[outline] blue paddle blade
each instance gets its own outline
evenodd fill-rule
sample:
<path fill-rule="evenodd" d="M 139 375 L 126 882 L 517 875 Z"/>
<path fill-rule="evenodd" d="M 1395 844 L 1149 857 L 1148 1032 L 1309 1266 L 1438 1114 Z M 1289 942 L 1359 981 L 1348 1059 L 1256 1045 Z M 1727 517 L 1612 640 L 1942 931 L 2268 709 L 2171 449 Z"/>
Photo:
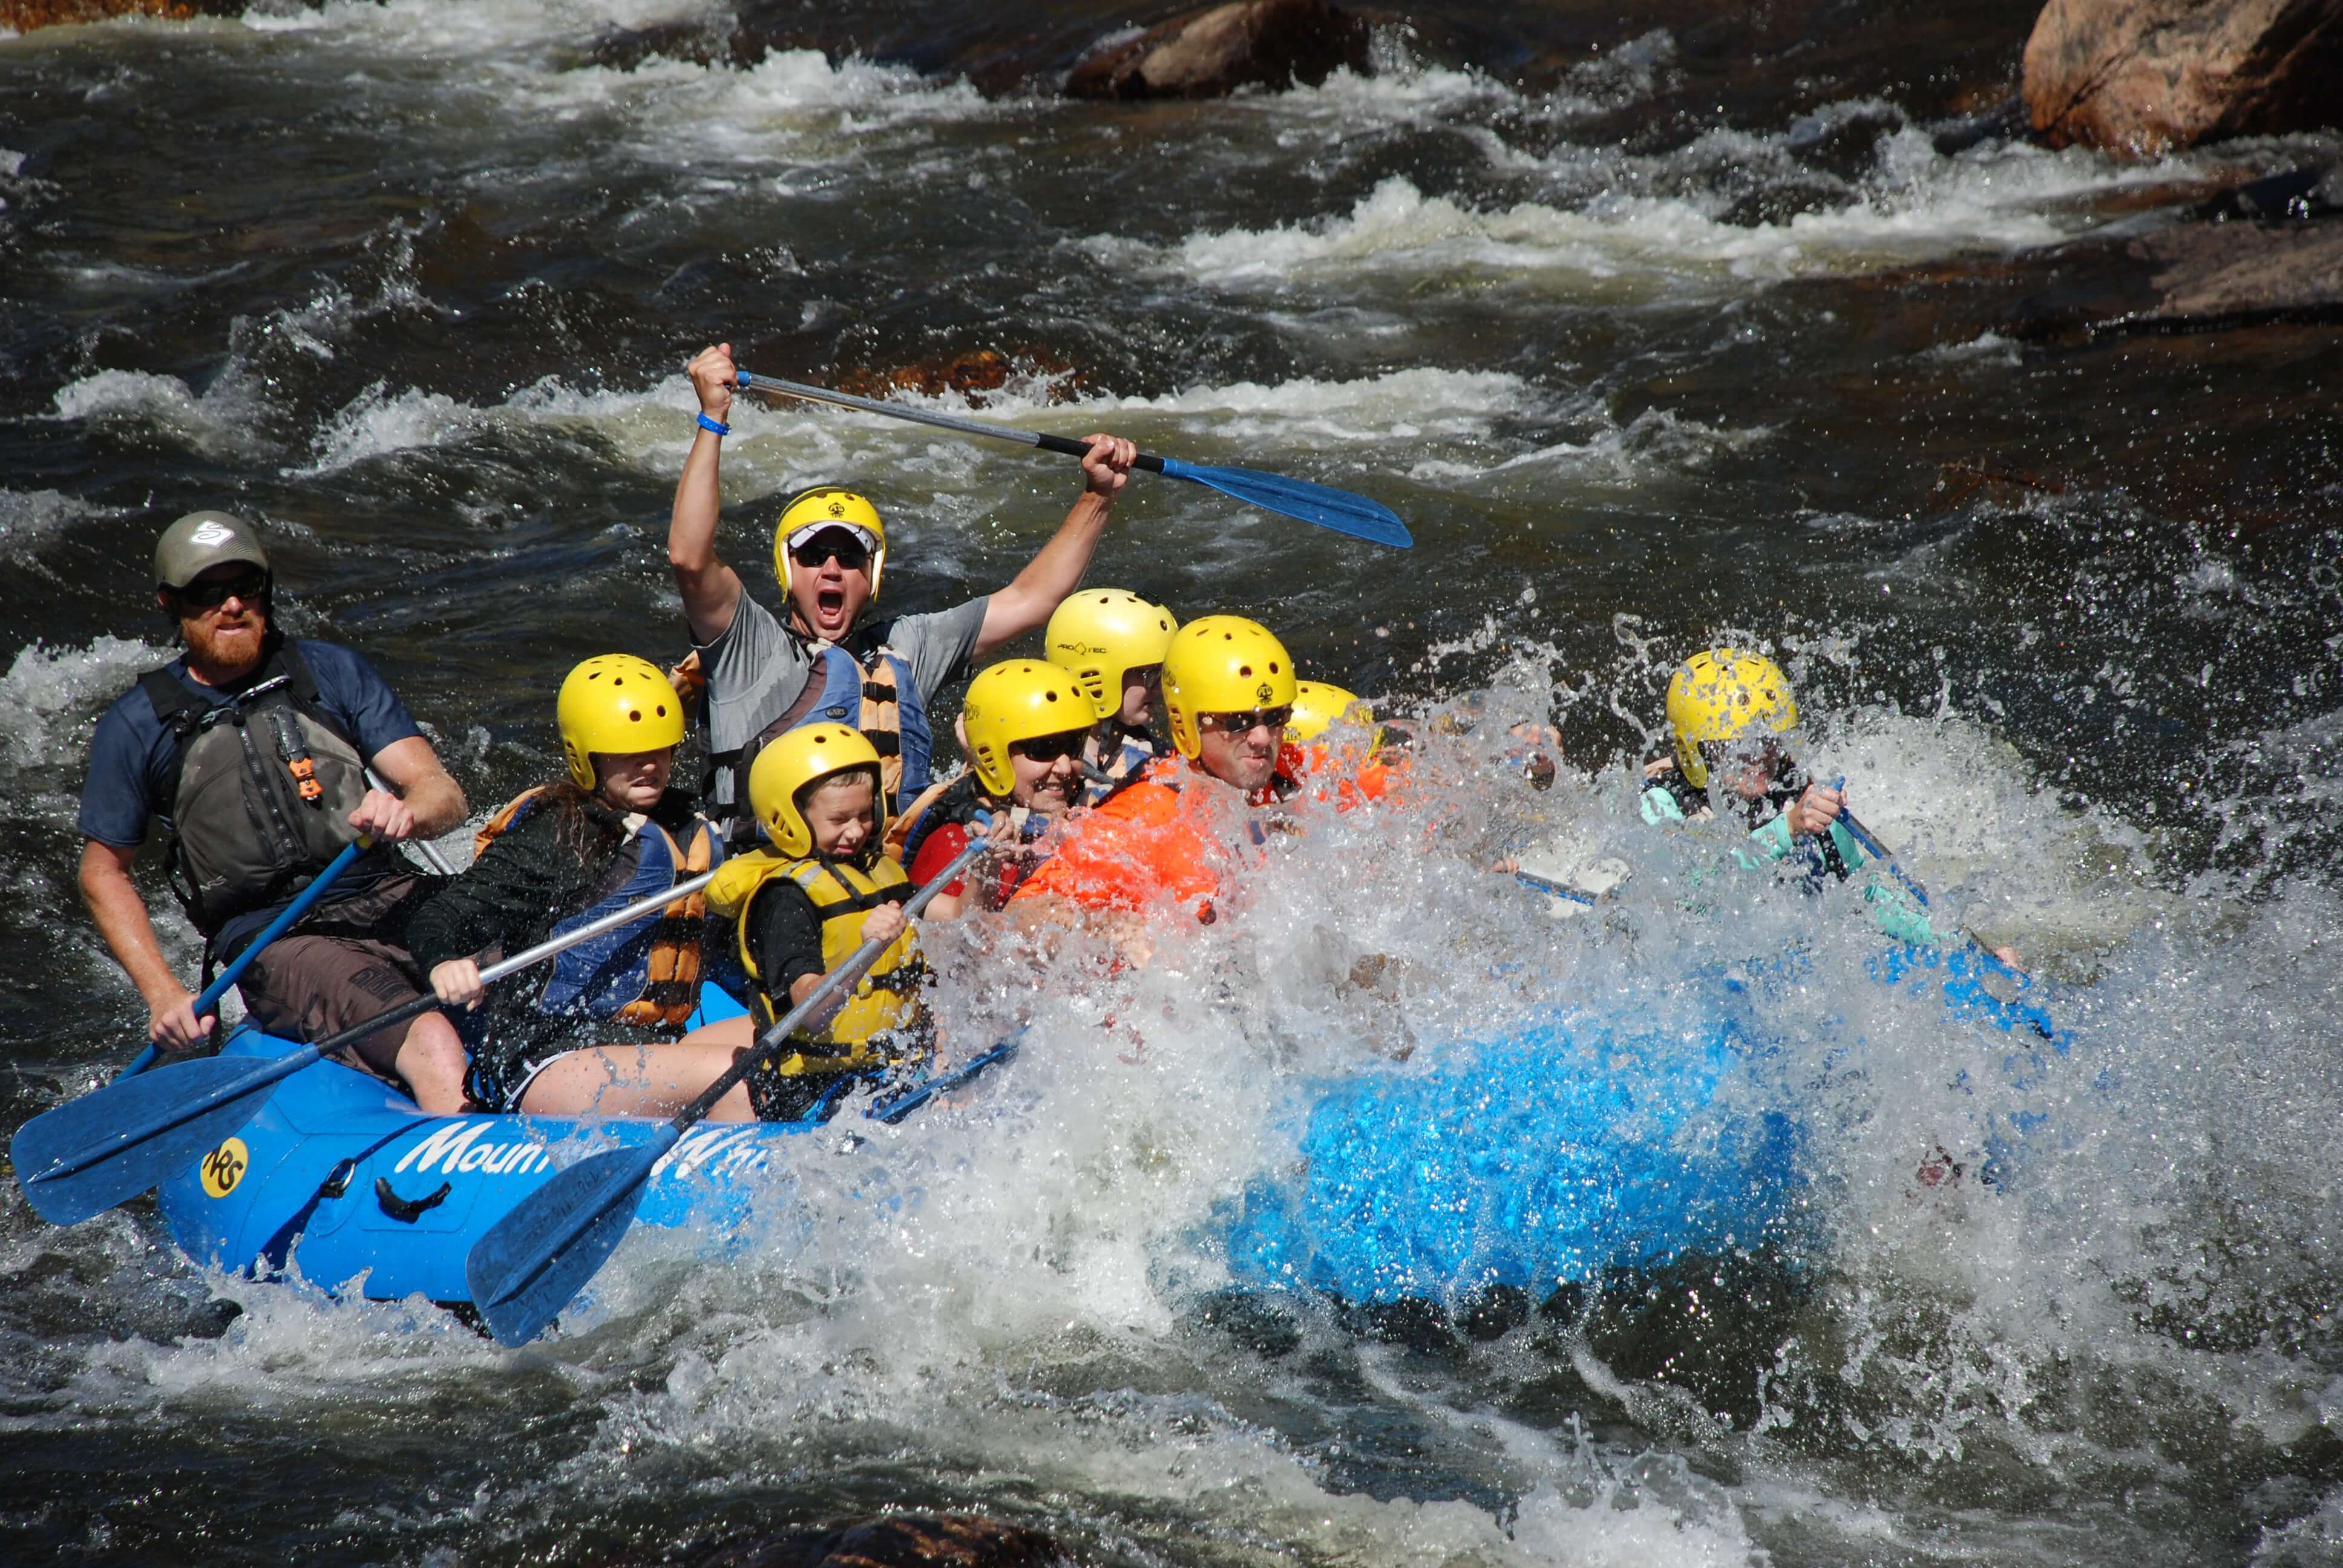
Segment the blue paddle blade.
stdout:
<path fill-rule="evenodd" d="M 1272 473 L 1240 467 L 1203 466 L 1165 457 L 1161 471 L 1165 476 L 1202 485 L 1256 507 L 1369 541 L 1401 548 L 1412 547 L 1412 535 L 1403 520 L 1385 506 L 1356 494 Z"/>
<path fill-rule="evenodd" d="M 899 1124 L 930 1100 L 960 1088 L 993 1066 L 1014 1058 L 1019 1047 L 1019 1038 L 1012 1037 L 946 1073 L 924 1081 L 876 1101 L 866 1111 L 867 1117 L 890 1125 Z"/>
<path fill-rule="evenodd" d="M 599 1153 L 566 1169 L 525 1199 L 477 1241 L 467 1257 L 466 1276 L 474 1304 L 499 1342 L 513 1349 L 526 1344 L 544 1332 L 599 1270 L 630 1229 L 654 1165 L 677 1143 L 680 1132 L 669 1124 L 649 1144 Z"/>
<path fill-rule="evenodd" d="M 181 1166 L 191 1166 L 248 1122 L 260 1111 L 276 1083 L 317 1059 L 314 1047 L 270 1060 L 226 1056 L 169 1065 L 100 1088 L 34 1118 L 18 1130 L 10 1147 L 15 1171 L 30 1204 L 43 1218 L 60 1226 L 77 1223 L 154 1188 Z"/>

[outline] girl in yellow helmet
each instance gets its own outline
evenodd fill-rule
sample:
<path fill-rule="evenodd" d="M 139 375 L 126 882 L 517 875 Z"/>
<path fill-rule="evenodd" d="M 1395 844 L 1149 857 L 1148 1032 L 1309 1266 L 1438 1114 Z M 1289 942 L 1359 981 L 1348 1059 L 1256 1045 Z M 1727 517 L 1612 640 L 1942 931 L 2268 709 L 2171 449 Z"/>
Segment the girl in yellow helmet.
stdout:
<path fill-rule="evenodd" d="M 1093 699 L 1075 676 L 1054 663 L 1016 658 L 993 665 L 975 677 L 965 698 L 960 726 L 971 766 L 956 779 L 932 787 L 909 809 L 900 854 L 914 882 L 923 884 L 950 862 L 975 835 L 990 834 L 996 847 L 967 877 L 950 885 L 929 906 L 931 916 L 952 919 L 960 912 L 972 884 L 980 910 L 1000 909 L 1045 857 L 1042 836 L 1084 798 L 1083 762 L 1092 734 Z"/>
<path fill-rule="evenodd" d="M 729 860 L 709 890 L 711 907 L 736 922 L 739 958 L 754 989 L 752 1013 L 758 1031 L 769 1029 L 869 940 L 889 944 L 855 988 L 826 1015 L 806 1021 L 792 1038 L 793 1050 L 777 1060 L 768 1057 L 746 1083 L 755 1112 L 768 1121 L 823 1119 L 849 1087 L 883 1080 L 900 1066 L 927 1058 L 933 1030 L 920 993 L 927 970 L 902 907 L 916 889 L 884 845 L 888 818 L 878 751 L 860 731 L 839 722 L 791 729 L 759 753 L 749 777 L 750 802 L 772 845 Z"/>
<path fill-rule="evenodd" d="M 1096 729 L 1085 759 L 1084 804 L 1095 805 L 1142 775 L 1168 749 L 1154 729 L 1155 704 L 1160 696 L 1161 663 L 1180 624 L 1171 611 L 1124 588 L 1098 588 L 1071 594 L 1051 615 L 1044 637 L 1045 658 L 1071 674 L 1088 695 L 1096 713 Z"/>
<path fill-rule="evenodd" d="M 730 1065 L 734 1050 L 749 1042 L 745 1020 L 734 1019 L 679 1039 L 697 1002 L 709 929 L 701 895 L 679 897 L 657 914 L 567 950 L 547 967 L 484 1000 L 479 959 L 515 951 L 658 893 L 711 867 L 720 854 L 717 835 L 686 794 L 668 788 L 676 749 L 683 736 L 682 704 L 668 678 L 647 661 L 624 654 L 586 659 L 565 678 L 556 707 L 567 775 L 515 797 L 478 831 L 474 863 L 416 913 L 407 938 L 441 1001 L 468 1010 L 458 1023 L 470 1056 L 467 1096 L 481 1111 L 540 1114 L 670 1114 Z M 745 1094 L 736 1091 L 714 1114 L 742 1120 L 752 1114 Z M 578 1049 L 582 1030 L 615 1043 Z"/>
<path fill-rule="evenodd" d="M 1666 711 L 1674 740 L 1674 756 L 1647 764 L 1640 813 L 1652 824 L 1703 819 L 1714 815 L 1713 799 L 1748 823 L 1750 849 L 1735 853 L 1752 866 L 1806 858 L 1809 878 L 1847 879 L 1866 859 L 1854 837 L 1838 819 L 1845 800 L 1842 790 L 1808 780 L 1788 749 L 1799 717 L 1790 682 L 1775 660 L 1747 650 L 1722 647 L 1698 653 L 1674 672 L 1666 693 Z M 1884 932 L 1903 940 L 1934 945 L 1938 940 L 1926 915 L 1896 890 L 1873 882 L 1864 891 Z"/>

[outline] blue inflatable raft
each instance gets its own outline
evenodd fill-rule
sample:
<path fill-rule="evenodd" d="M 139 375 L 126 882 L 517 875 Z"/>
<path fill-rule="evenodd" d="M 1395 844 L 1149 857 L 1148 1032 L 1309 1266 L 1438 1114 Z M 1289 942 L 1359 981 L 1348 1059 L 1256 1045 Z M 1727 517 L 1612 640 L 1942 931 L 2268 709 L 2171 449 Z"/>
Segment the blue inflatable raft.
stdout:
<path fill-rule="evenodd" d="M 196 1262 L 263 1275 L 284 1271 L 289 1260 L 307 1282 L 338 1292 L 357 1282 L 367 1298 L 391 1300 L 419 1294 L 441 1304 L 470 1302 L 464 1265 L 475 1241 L 559 1170 L 591 1152 L 647 1143 L 665 1123 L 643 1118 L 571 1119 L 493 1115 L 433 1116 L 373 1077 L 327 1060 L 312 1064 L 283 1081 L 257 1116 L 158 1188 L 159 1210 L 176 1241 Z M 738 1249 L 795 1139 L 825 1126 L 820 1118 L 792 1122 L 700 1122 L 655 1167 L 637 1217 L 640 1224 L 694 1231 L 711 1257 Z M 291 1053 L 296 1043 L 248 1030 L 230 1038 L 222 1054 L 266 1058 Z M 882 1098 L 870 1111 L 894 1121 L 928 1097 L 917 1085 Z M 741 1010 L 711 988 L 694 1023 L 738 1014 Z M 1006 1041 L 979 1061 L 1002 1060 L 1014 1047 Z M 950 1081 L 982 1069 L 973 1062 Z"/>
<path fill-rule="evenodd" d="M 1540 1301 L 1562 1287 L 1664 1264 L 1684 1253 L 1769 1252 L 1794 1258 L 1811 1238 L 1800 1165 L 1800 1088 L 1773 1079 L 1755 992 L 1795 978 L 1795 964 L 1775 964 L 1751 977 L 1711 976 L 1710 1023 L 1693 1032 L 1633 1034 L 1602 1020 L 1570 1015 L 1503 1040 L 1435 1051 L 1433 1065 L 1403 1064 L 1375 1074 L 1313 1085 L 1299 1117 L 1297 1165 L 1253 1181 L 1223 1217 L 1229 1272 L 1243 1286 L 1326 1293 L 1363 1306 L 1421 1299 L 1453 1308 L 1493 1285 L 1523 1290 Z M 2068 1044 L 2030 995 L 2033 981 L 1979 950 L 1896 947 L 1874 964 L 1874 978 L 2011 1036 L 2002 1074 L 2020 1094 Z M 1988 1116 L 1976 1131 L 1989 1181 L 2005 1180 L 2039 1115 Z M 1975 1088 L 1958 1078 L 1946 1086 L 1956 1097 Z"/>

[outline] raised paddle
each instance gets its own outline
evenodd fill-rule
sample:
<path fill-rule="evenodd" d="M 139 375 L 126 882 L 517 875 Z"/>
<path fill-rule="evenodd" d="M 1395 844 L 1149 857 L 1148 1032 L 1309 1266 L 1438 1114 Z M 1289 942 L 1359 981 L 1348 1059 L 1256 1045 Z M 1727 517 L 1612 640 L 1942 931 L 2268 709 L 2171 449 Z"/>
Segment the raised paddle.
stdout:
<path fill-rule="evenodd" d="M 568 1166 L 522 1201 L 475 1243 L 467 1259 L 466 1276 L 474 1304 L 499 1342 L 517 1348 L 539 1335 L 592 1278 L 630 1229 L 650 1173 L 690 1127 L 700 1121 L 765 1059 L 787 1046 L 796 1027 L 855 982 L 890 943 L 874 939 L 865 942 L 701 1092 L 642 1144 L 597 1154 Z M 991 846 L 985 839 L 973 839 L 904 905 L 906 918 L 913 917 Z"/>
<path fill-rule="evenodd" d="M 365 835 L 344 848 L 193 1001 L 192 1012 L 198 1021 L 216 1006 L 230 987 L 236 983 L 265 948 L 270 945 L 317 903 L 332 883 L 372 845 L 371 837 Z M 158 1048 L 150 1041 L 113 1081 L 117 1083 L 145 1071 L 157 1059 Z"/>
<path fill-rule="evenodd" d="M 252 1119 L 277 1082 L 334 1051 L 441 1006 L 436 996 L 426 994 L 326 1039 L 270 1060 L 217 1057 L 169 1065 L 104 1087 L 34 1118 L 18 1130 L 10 1148 L 14 1167 L 29 1203 L 45 1218 L 62 1226 L 78 1222 L 153 1188 L 182 1163 L 198 1157 Z M 480 980 L 490 983 L 598 936 L 655 914 L 666 905 L 707 885 L 716 873 L 710 870 L 483 969 Z"/>
<path fill-rule="evenodd" d="M 1403 549 L 1413 545 L 1412 536 L 1403 520 L 1385 506 L 1348 491 L 1251 468 L 1207 466 L 1142 453 L 1134 460 L 1137 467 L 1210 487 L 1252 506 L 1373 542 Z M 1089 443 L 1063 437 L 960 418 L 925 409 L 878 400 L 740 371 L 737 382 L 744 388 L 824 403 L 936 427 L 964 436 L 1013 442 L 1077 457 L 1088 456 Z"/>

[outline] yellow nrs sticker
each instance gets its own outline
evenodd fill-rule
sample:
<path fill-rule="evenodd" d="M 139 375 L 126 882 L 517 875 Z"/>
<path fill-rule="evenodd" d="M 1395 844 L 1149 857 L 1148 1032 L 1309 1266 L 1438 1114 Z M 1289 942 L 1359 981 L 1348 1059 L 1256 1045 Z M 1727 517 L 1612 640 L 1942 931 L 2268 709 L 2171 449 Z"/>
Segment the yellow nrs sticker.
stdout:
<path fill-rule="evenodd" d="M 230 1137 L 204 1157 L 199 1167 L 201 1183 L 206 1193 L 215 1199 L 224 1198 L 235 1190 L 249 1165 L 249 1151 L 239 1138 Z"/>

